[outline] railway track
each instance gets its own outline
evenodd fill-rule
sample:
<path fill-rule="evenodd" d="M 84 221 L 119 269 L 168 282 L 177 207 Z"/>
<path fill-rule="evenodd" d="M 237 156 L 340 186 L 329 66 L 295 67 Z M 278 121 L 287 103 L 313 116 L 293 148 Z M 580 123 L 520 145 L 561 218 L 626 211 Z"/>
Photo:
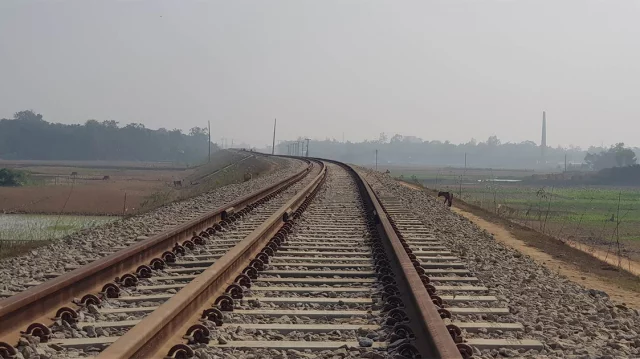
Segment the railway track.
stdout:
<path fill-rule="evenodd" d="M 464 267 L 464 262 L 436 240 L 432 229 L 426 228 L 393 198 L 377 197 L 363 178 L 347 165 L 319 160 L 310 162 L 306 170 L 270 188 L 237 201 L 232 208 L 224 208 L 158 236 L 152 237 L 100 260 L 0 302 L 0 320 L 14 320 L 10 326 L 0 325 L 0 357 L 16 358 L 17 331 L 26 329 L 21 342 L 36 340 L 64 354 L 77 350 L 99 358 L 288 357 L 445 358 L 470 357 L 475 349 L 538 347 L 538 343 L 518 339 L 517 332 L 522 328 L 516 323 L 500 323 L 501 316 L 509 309 L 493 305 L 493 297 L 482 294 L 487 290 Z M 73 306 L 69 304 L 74 297 L 99 291 L 100 295 L 85 295 Z"/>
<path fill-rule="evenodd" d="M 379 194 L 379 199 L 395 231 L 415 258 L 424 274 L 429 277 L 430 285 L 428 289 L 429 293 L 439 307 L 443 317 L 449 328 L 453 338 L 458 343 L 466 343 L 472 350 L 464 355 L 480 355 L 495 350 L 511 349 L 523 352 L 529 350 L 540 350 L 544 348 L 543 343 L 537 340 L 523 339 L 524 327 L 521 323 L 514 322 L 509 318 L 510 310 L 506 303 L 501 302 L 466 266 L 464 257 L 457 254 L 437 239 L 438 228 L 431 228 L 424 225 L 417 215 L 406 209 L 402 202 L 393 196 L 384 196 L 385 188 L 374 177 L 369 181 Z"/>
<path fill-rule="evenodd" d="M 81 267 L 73 270 L 27 290 L 0 301 L 0 357 L 14 358 L 17 354 L 13 345 L 21 335 L 35 341 L 48 342 L 61 336 L 54 333 L 63 323 L 66 330 L 72 323 L 75 329 L 84 317 L 84 311 L 98 306 L 107 299 L 129 293 L 131 287 L 139 283 L 148 284 L 152 276 L 162 269 L 179 271 L 181 260 L 189 260 L 188 266 L 197 266 L 198 257 L 184 256 L 190 248 L 201 251 L 200 256 L 204 262 L 209 255 L 211 259 L 224 253 L 224 248 L 229 248 L 237 236 L 222 242 L 215 248 L 206 245 L 206 238 L 217 233 L 247 233 L 252 225 L 258 222 L 295 192 L 321 170 L 321 163 L 308 161 L 308 166 L 287 179 L 237 200 L 214 211 L 197 216 L 182 224 L 140 241 L 133 241 L 131 245 Z M 71 328 L 71 335 L 78 337 L 91 334 L 82 332 Z M 238 219 L 246 219 L 242 229 L 235 225 Z M 193 273 L 199 270 L 194 267 Z M 137 302 L 132 298 L 131 303 Z"/>

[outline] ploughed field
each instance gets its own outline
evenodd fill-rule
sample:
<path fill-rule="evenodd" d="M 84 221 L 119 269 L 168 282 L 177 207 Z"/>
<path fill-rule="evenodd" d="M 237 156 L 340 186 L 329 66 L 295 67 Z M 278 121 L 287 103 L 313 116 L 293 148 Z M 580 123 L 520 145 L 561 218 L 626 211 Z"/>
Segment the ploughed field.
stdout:
<path fill-rule="evenodd" d="M 0 168 L 9 168 L 29 172 L 27 184 L 20 187 L 0 187 L 0 213 L 43 214 L 114 215 L 120 216 L 140 213 L 179 199 L 188 198 L 225 185 L 244 181 L 244 175 L 250 172 L 253 178 L 268 174 L 274 170 L 275 165 L 268 160 L 244 153 L 222 150 L 212 154 L 211 162 L 203 165 L 192 164 L 189 168 L 185 164 L 175 163 L 160 163 L 109 161 L 0 161 Z"/>

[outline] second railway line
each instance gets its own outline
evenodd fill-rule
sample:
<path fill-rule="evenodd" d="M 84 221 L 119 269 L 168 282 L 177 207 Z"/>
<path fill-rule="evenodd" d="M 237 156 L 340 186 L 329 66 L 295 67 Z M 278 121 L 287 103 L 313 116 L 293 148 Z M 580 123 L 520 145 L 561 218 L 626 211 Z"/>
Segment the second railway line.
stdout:
<path fill-rule="evenodd" d="M 467 260 L 468 253 L 440 237 L 435 226 L 426 223 L 373 176 L 363 175 L 351 167 L 332 161 L 312 160 L 306 170 L 256 194 L 237 200 L 236 208 L 226 208 L 208 218 L 181 227 L 121 250 L 127 253 L 146 245 L 163 247 L 149 263 L 149 252 L 135 262 L 136 271 L 111 268 L 107 273 L 118 273 L 116 280 L 85 270 L 93 264 L 75 269 L 93 275 L 103 289 L 65 307 L 42 301 L 22 293 L 0 303 L 0 315 L 11 319 L 11 309 L 44 307 L 52 320 L 44 325 L 31 326 L 18 342 L 17 330 L 2 333 L 10 341 L 0 345 L 0 358 L 19 358 L 18 352 L 28 345 L 54 358 L 93 356 L 101 358 L 213 358 L 217 357 L 416 358 L 464 358 L 489 355 L 531 355 L 548 351 L 547 345 L 524 334 L 527 328 L 512 315 L 512 309 L 495 291 L 495 283 L 475 276 Z M 78 282 L 65 282 L 69 290 L 80 291 L 84 279 L 78 275 Z M 46 282 L 27 291 L 32 294 L 50 285 Z M 53 283 L 63 283 L 72 273 L 53 279 Z M 32 301 L 23 306 L 16 298 Z M 58 308 L 55 319 L 49 313 Z"/>

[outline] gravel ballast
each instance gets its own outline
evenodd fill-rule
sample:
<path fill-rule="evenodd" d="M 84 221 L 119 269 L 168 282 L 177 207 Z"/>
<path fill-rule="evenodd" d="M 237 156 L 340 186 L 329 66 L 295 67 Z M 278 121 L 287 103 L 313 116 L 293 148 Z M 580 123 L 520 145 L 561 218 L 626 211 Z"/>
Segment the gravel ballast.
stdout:
<path fill-rule="evenodd" d="M 469 270 L 489 288 L 489 294 L 494 295 L 509 306 L 511 314 L 500 320 L 523 323 L 525 330 L 520 339 L 537 339 L 544 343 L 543 351 L 517 351 L 505 349 L 479 352 L 474 354 L 482 358 L 505 357 L 550 358 L 640 358 L 640 314 L 637 309 L 630 308 L 623 304 L 610 301 L 606 293 L 579 285 L 537 263 L 529 257 L 496 241 L 492 235 L 465 218 L 451 211 L 435 198 L 423 192 L 410 189 L 394 180 L 389 176 L 367 170 L 360 169 L 370 183 L 380 182 L 384 187 L 376 189 L 377 195 L 400 198 L 409 210 L 413 210 L 426 226 L 436 232 L 436 238 L 440 240 L 465 261 Z"/>
<path fill-rule="evenodd" d="M 114 251 L 113 247 L 126 245 L 132 241 L 141 240 L 180 224 L 197 216 L 229 203 L 238 198 L 271 185 L 292 175 L 307 165 L 303 161 L 281 158 L 271 158 L 280 165 L 274 173 L 245 182 L 231 184 L 183 201 L 175 202 L 152 211 L 133 217 L 109 223 L 101 226 L 83 230 L 19 256 L 0 260 L 0 299 L 15 294 L 44 281 L 68 271 L 79 265 L 84 265 Z"/>

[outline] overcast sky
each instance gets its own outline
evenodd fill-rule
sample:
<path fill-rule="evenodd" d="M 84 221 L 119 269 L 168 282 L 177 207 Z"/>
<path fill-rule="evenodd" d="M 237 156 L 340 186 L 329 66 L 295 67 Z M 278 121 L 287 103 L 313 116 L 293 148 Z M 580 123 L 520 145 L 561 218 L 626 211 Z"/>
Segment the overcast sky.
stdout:
<path fill-rule="evenodd" d="M 460 143 L 473 137 L 481 141 L 494 134 L 505 141 L 540 140 L 542 110 L 547 111 L 549 145 L 609 145 L 620 141 L 640 147 L 640 1 L 482 1 L 327 1 L 237 1 L 48 1 L 0 0 L 0 117 L 11 117 L 14 112 L 29 108 L 43 114 L 47 121 L 81 124 L 89 118 L 144 123 L 148 128 L 190 128 L 212 122 L 213 139 L 233 138 L 261 146 L 271 142 L 273 119 L 278 118 L 278 140 L 301 136 L 355 140 L 378 138 L 380 131 Z"/>

